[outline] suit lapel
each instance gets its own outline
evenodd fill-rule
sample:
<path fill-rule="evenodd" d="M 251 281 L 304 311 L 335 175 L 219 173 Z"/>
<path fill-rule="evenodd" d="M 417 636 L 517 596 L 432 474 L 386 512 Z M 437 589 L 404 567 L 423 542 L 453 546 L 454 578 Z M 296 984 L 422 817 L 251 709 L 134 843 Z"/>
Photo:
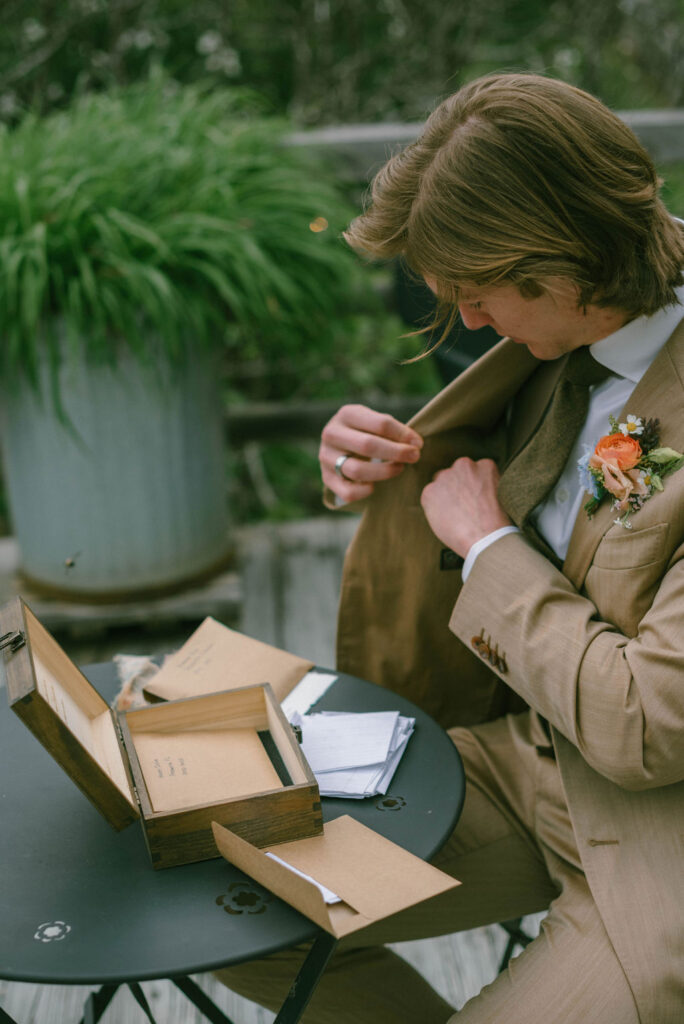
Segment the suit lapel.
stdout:
<path fill-rule="evenodd" d="M 646 419 L 660 419 L 660 444 L 684 451 L 684 323 L 683 319 L 634 390 L 620 413 L 620 419 L 630 413 Z M 581 507 L 574 526 L 563 571 L 577 589 L 581 589 L 597 548 L 604 535 L 613 524 L 616 515 L 606 499 L 595 515 L 590 519 Z M 655 494 L 649 501 L 662 501 L 662 495 Z"/>
<path fill-rule="evenodd" d="M 412 418 L 409 423 L 425 438 L 464 426 L 488 430 L 499 420 L 513 396 L 517 392 L 539 363 L 529 352 L 527 348 L 508 339 L 504 339 L 461 374 Z"/>

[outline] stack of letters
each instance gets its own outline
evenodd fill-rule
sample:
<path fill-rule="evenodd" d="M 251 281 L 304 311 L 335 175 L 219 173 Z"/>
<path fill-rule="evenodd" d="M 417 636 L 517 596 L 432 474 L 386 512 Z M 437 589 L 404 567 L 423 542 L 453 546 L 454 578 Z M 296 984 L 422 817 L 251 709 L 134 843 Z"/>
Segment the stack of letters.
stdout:
<path fill-rule="evenodd" d="M 398 711 L 359 713 L 336 712 L 306 713 L 311 705 L 336 677 L 311 671 L 283 702 L 283 708 L 292 725 L 302 728 L 302 751 L 316 777 L 322 796 L 362 798 L 386 793 L 415 725 L 415 719 L 402 716 Z"/>

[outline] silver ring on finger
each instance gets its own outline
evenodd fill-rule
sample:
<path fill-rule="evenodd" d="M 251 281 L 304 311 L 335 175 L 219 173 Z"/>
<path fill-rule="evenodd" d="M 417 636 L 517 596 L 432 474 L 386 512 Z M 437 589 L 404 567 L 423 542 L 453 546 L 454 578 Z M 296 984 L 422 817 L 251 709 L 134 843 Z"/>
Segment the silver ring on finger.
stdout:
<path fill-rule="evenodd" d="M 340 455 L 336 460 L 334 468 L 336 473 L 341 479 L 351 482 L 354 482 L 344 473 L 343 468 L 346 461 L 350 456 L 350 453 Z"/>

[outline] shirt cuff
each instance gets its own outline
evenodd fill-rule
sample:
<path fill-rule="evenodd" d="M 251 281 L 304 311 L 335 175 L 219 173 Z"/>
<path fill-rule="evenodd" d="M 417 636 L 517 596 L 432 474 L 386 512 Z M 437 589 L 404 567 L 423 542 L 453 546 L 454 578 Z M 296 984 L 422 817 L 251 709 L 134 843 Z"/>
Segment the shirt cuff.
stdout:
<path fill-rule="evenodd" d="M 465 583 L 478 555 L 497 540 L 506 535 L 512 533 L 521 533 L 520 529 L 513 525 L 509 525 L 492 532 L 473 544 L 469 550 L 464 563 L 462 571 L 462 580 Z"/>

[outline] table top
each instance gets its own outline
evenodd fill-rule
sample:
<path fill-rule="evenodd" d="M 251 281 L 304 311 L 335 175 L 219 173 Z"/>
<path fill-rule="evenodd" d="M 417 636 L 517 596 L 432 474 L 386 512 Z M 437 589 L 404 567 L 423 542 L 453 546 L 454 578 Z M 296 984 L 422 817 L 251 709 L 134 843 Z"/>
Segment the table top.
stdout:
<path fill-rule="evenodd" d="M 0 979 L 36 982 L 89 984 L 169 977 L 200 972 L 259 957 L 313 938 L 317 932 L 316 926 L 221 858 L 157 871 L 151 867 L 139 822 L 116 834 L 8 707 L 5 694 L 0 693 L 0 908 Z M 369 682 L 342 674 L 316 706 L 316 710 L 353 711 L 397 710 L 416 719 L 416 728 L 386 796 L 361 800 L 322 798 L 324 822 L 346 813 L 425 860 L 432 856 L 448 837 L 460 814 L 464 796 L 463 768 L 455 746 L 434 720 L 410 702 Z M 83 670 L 105 699 L 111 700 L 119 687 L 113 663 L 88 666 Z"/>

